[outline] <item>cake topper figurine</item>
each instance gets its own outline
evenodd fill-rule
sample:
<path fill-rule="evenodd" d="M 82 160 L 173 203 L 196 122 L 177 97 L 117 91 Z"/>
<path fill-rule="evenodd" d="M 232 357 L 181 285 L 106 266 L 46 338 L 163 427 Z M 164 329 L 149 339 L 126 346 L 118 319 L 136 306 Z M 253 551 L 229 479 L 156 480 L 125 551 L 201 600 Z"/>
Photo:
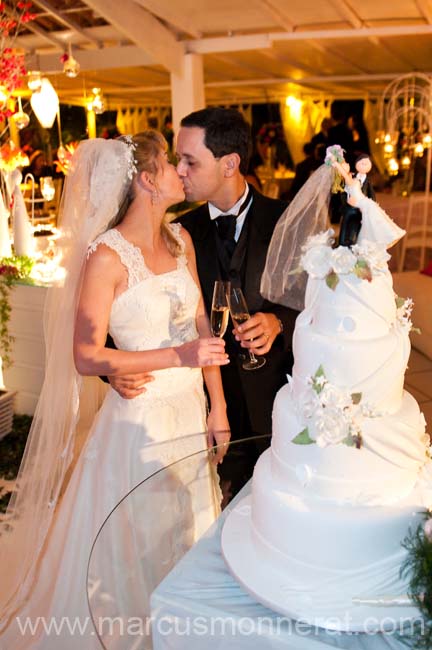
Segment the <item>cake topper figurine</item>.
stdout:
<path fill-rule="evenodd" d="M 356 245 L 362 222 L 362 218 L 361 211 L 350 202 L 349 197 L 349 189 L 350 185 L 346 185 L 345 190 L 339 194 L 341 216 L 340 231 L 338 244 L 344 246 L 351 246 Z M 358 182 L 363 195 L 375 201 L 375 193 L 371 184 L 367 176 L 372 167 L 371 158 L 366 154 L 360 154 L 355 161 L 355 167 L 356 173 L 354 177 Z"/>

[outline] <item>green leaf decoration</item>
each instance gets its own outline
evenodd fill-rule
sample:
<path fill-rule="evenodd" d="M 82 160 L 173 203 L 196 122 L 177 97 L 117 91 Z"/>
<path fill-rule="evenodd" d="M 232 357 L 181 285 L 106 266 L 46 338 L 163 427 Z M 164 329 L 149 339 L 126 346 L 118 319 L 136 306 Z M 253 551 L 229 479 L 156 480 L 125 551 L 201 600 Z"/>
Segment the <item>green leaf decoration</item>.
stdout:
<path fill-rule="evenodd" d="M 412 327 L 411 329 L 411 333 L 412 332 L 416 333 L 420 335 L 422 334 L 421 329 L 416 327 Z"/>
<path fill-rule="evenodd" d="M 313 380 L 312 389 L 318 394 L 320 394 L 323 388 L 323 385 L 316 380 L 320 378 L 321 377 L 326 378 L 325 372 L 323 367 L 321 364 L 319 367 L 312 378 Z"/>
<path fill-rule="evenodd" d="M 353 447 L 355 446 L 355 442 L 353 437 L 352 435 L 348 435 L 347 437 L 342 440 L 342 444 L 345 444 L 346 446 Z"/>
<path fill-rule="evenodd" d="M 297 435 L 292 441 L 295 444 L 306 445 L 310 444 L 314 444 L 315 442 L 314 440 L 310 438 L 308 429 L 307 427 Z"/>
<path fill-rule="evenodd" d="M 397 310 L 398 309 L 402 307 L 405 303 L 406 299 L 397 295 L 395 295 L 395 301 Z"/>
<path fill-rule="evenodd" d="M 361 401 L 362 397 L 362 393 L 361 392 L 359 393 L 352 393 L 351 395 L 352 403 L 355 405 L 359 404 Z"/>
<path fill-rule="evenodd" d="M 372 279 L 372 272 L 370 267 L 368 263 L 363 259 L 359 259 L 356 263 L 354 267 L 354 271 L 355 275 L 361 279 L 364 279 L 371 283 Z"/>
<path fill-rule="evenodd" d="M 326 276 L 326 283 L 329 288 L 334 291 L 336 288 L 339 282 L 339 278 L 337 274 L 333 271 Z"/>

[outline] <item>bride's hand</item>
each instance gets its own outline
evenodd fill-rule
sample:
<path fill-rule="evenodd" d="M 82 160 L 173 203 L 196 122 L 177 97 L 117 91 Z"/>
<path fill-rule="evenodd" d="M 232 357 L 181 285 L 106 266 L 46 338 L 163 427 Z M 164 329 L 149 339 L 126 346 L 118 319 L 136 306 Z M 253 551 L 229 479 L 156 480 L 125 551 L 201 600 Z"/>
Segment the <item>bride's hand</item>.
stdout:
<path fill-rule="evenodd" d="M 226 411 L 218 413 L 211 409 L 208 416 L 207 421 L 208 432 L 207 435 L 208 445 L 209 449 L 213 447 L 217 447 L 211 461 L 215 465 L 221 463 L 229 447 L 229 442 L 231 437 L 230 426 L 226 415 Z"/>
<path fill-rule="evenodd" d="M 219 366 L 229 364 L 229 358 L 225 351 L 225 341 L 217 337 L 199 338 L 184 344 L 175 348 L 178 358 L 180 367 L 196 367 Z"/>

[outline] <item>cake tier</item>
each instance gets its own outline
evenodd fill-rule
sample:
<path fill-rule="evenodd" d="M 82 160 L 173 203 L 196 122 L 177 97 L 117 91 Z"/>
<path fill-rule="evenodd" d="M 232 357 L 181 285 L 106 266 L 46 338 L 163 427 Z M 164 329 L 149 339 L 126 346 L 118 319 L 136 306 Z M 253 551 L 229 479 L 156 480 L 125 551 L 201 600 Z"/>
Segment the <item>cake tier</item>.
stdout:
<path fill-rule="evenodd" d="M 305 318 L 313 323 L 314 330 L 319 333 L 333 337 L 337 335 L 344 338 L 355 340 L 377 338 L 386 335 L 396 318 L 396 306 L 391 273 L 387 270 L 375 273 L 371 282 L 359 278 L 352 273 L 338 276 L 339 281 L 335 289 L 329 288 L 324 279 L 309 278 L 306 291 L 305 302 L 305 309 L 300 318 Z"/>
<path fill-rule="evenodd" d="M 305 391 L 310 390 L 309 381 L 321 365 L 328 381 L 340 388 L 345 388 L 352 393 L 362 393 L 362 403 L 367 403 L 376 409 L 389 413 L 397 411 L 401 404 L 404 376 L 410 353 L 410 343 L 407 329 L 400 326 L 394 326 L 382 336 L 358 340 L 350 340 L 335 332 L 330 336 L 317 332 L 314 322 L 307 322 L 304 311 L 297 321 L 293 341 L 293 347 L 295 362 L 293 370 L 293 393 L 299 402 L 303 402 Z"/>
<path fill-rule="evenodd" d="M 298 592 L 298 616 L 304 616 L 309 619 L 331 613 L 333 605 L 350 607 L 357 597 L 377 598 L 391 595 L 395 597 L 406 594 L 406 586 L 399 578 L 400 567 L 405 558 L 405 551 L 400 545 L 411 525 L 414 529 L 423 518 L 419 511 L 423 508 L 421 491 L 413 491 L 407 499 L 392 507 L 380 507 L 372 508 L 325 503 L 304 497 L 298 492 L 287 493 L 271 474 L 270 449 L 260 457 L 254 472 L 252 494 L 252 532 L 255 549 L 264 562 L 278 567 L 280 582 L 286 584 L 286 589 Z"/>
<path fill-rule="evenodd" d="M 307 426 L 307 422 L 297 415 L 295 402 L 290 385 L 285 385 L 277 394 L 273 411 L 273 435 L 271 451 L 272 473 L 280 488 L 288 493 L 299 491 L 308 498 L 368 505 L 376 505 L 392 503 L 409 494 L 415 485 L 421 471 L 431 464 L 426 453 L 430 439 L 425 433 L 425 420 L 415 399 L 405 391 L 400 409 L 390 416 L 363 419 L 361 424 L 363 444 L 360 449 L 342 444 L 320 447 L 316 444 L 303 445 L 292 443 L 293 438 Z"/>

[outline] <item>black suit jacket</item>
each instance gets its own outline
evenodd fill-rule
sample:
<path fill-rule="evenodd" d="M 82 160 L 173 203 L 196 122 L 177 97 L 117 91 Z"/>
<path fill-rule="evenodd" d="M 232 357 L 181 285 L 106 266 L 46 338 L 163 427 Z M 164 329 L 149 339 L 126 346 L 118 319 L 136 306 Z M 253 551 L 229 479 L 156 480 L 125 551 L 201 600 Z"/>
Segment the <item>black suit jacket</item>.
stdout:
<path fill-rule="evenodd" d="M 274 398 L 277 391 L 286 381 L 286 374 L 292 372 L 292 337 L 297 311 L 267 301 L 260 295 L 260 283 L 269 244 L 276 224 L 287 203 L 266 197 L 252 187 L 253 200 L 246 217 L 247 223 L 247 234 L 246 251 L 242 270 L 243 284 L 242 288 L 251 314 L 258 311 L 274 313 L 283 323 L 284 333 L 276 338 L 270 351 L 266 356 L 267 364 L 256 371 L 245 371 L 240 368 L 241 363 L 236 355 L 228 366 L 221 368 L 229 414 L 235 407 L 232 396 L 227 388 L 229 374 L 236 370 L 246 404 L 253 433 L 271 433 L 271 415 Z M 210 219 L 208 205 L 205 204 L 179 218 L 179 221 L 190 234 L 194 244 L 197 261 L 197 267 L 207 313 L 210 315 L 214 282 L 221 277 L 216 246 L 216 224 Z M 246 435 L 248 431 L 236 433 Z M 230 328 L 227 336 L 232 336 Z"/>

